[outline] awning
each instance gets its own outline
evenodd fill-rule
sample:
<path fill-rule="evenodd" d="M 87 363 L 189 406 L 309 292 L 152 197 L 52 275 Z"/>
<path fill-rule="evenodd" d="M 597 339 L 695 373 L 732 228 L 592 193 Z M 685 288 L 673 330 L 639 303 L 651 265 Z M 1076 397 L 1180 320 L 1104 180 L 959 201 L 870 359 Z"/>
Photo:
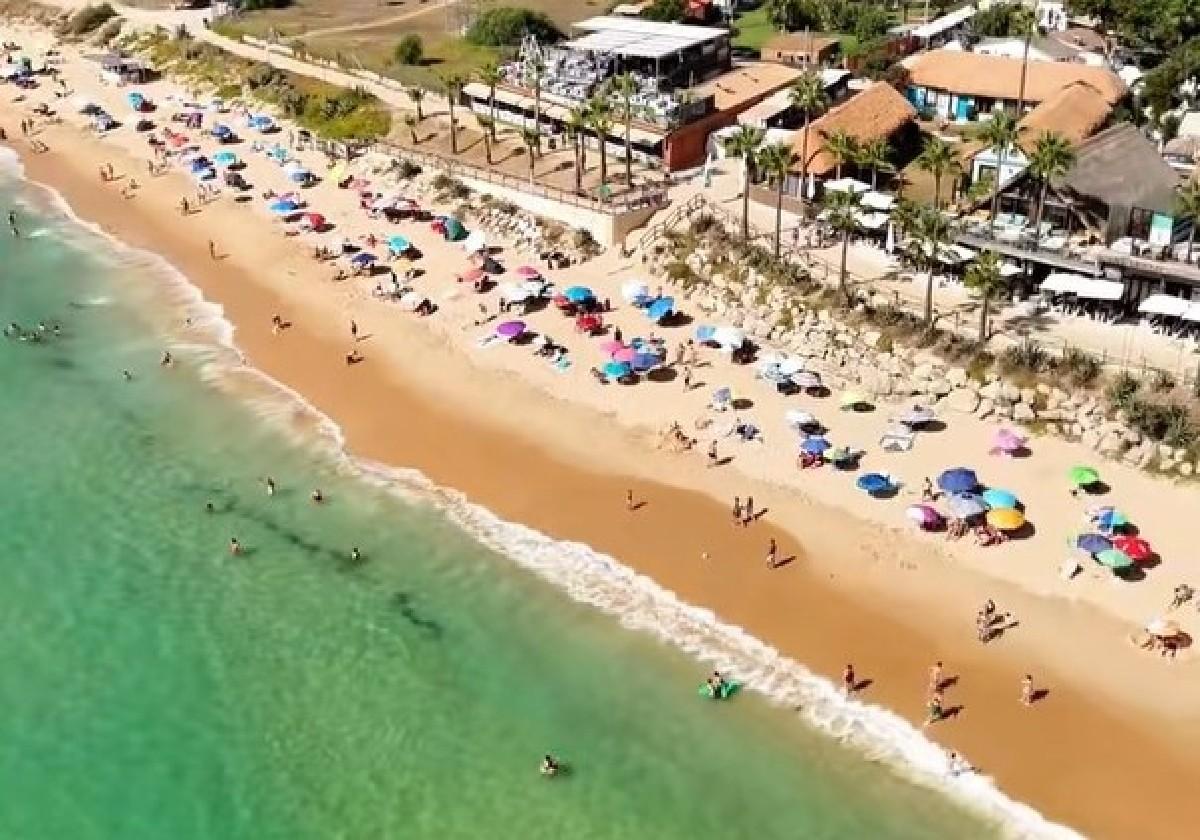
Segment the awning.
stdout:
<path fill-rule="evenodd" d="M 1083 298 L 1107 301 L 1117 301 L 1123 296 L 1125 287 L 1123 282 L 1098 279 L 1084 278 L 1074 292 L 1078 297 Z"/>
<path fill-rule="evenodd" d="M 1185 320 L 1195 322 L 1200 322 L 1200 304 L 1193 303 L 1181 316 Z"/>
<path fill-rule="evenodd" d="M 967 247 L 956 244 L 950 244 L 939 249 L 938 256 L 938 261 L 948 265 L 956 265 L 967 261 L 977 256 L 977 252 Z"/>
<path fill-rule="evenodd" d="M 895 199 L 893 196 L 871 190 L 863 194 L 861 201 L 862 206 L 870 209 L 882 211 L 888 211 L 892 209 L 895 203 Z"/>
<path fill-rule="evenodd" d="M 841 179 L 826 182 L 824 186 L 827 191 L 842 192 L 850 192 L 858 194 L 864 194 L 871 191 L 870 185 L 852 178 L 846 177 Z"/>
<path fill-rule="evenodd" d="M 1163 294 L 1152 294 L 1142 301 L 1138 308 L 1139 313 L 1145 314 L 1181 317 L 1193 305 L 1188 300 L 1171 295 Z"/>
<path fill-rule="evenodd" d="M 1059 293 L 1076 293 L 1079 283 L 1091 279 L 1081 275 L 1059 272 L 1053 272 L 1040 285 L 1040 290 L 1044 292 Z"/>

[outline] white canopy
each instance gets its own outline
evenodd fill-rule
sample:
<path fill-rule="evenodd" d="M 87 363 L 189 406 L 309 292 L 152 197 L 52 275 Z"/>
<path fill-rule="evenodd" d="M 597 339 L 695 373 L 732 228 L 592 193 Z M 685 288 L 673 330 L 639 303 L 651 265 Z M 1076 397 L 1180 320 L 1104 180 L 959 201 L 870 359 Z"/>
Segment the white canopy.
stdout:
<path fill-rule="evenodd" d="M 487 244 L 483 236 L 478 232 L 472 232 L 462 243 L 464 250 L 469 253 L 473 253 L 486 250 Z"/>
<path fill-rule="evenodd" d="M 649 285 L 639 280 L 633 280 L 631 279 L 623 283 L 621 287 L 621 295 L 625 301 L 631 303 L 641 297 L 650 297 Z"/>
<path fill-rule="evenodd" d="M 724 326 L 715 328 L 712 338 L 714 342 L 722 346 L 723 349 L 732 350 L 742 346 L 745 342 L 745 333 L 741 330 L 733 327 Z"/>
<path fill-rule="evenodd" d="M 1005 278 L 1015 276 L 1021 274 L 1023 270 L 1020 265 L 1006 261 L 1001 263 L 1000 268 L 1000 276 Z"/>
<path fill-rule="evenodd" d="M 890 211 L 895 204 L 895 198 L 890 195 L 872 190 L 863 194 L 861 202 L 863 207 L 875 210 L 884 211 Z"/>
<path fill-rule="evenodd" d="M 1178 317 L 1183 316 L 1191 304 L 1188 300 L 1171 295 L 1163 294 L 1152 294 L 1142 301 L 1138 308 L 1139 312 L 1143 314 L 1158 315 Z"/>
<path fill-rule="evenodd" d="M 1120 299 L 1124 293 L 1125 286 L 1122 282 L 1099 279 L 1084 278 L 1078 285 L 1075 293 L 1078 297 L 1092 299 L 1108 301 L 1115 301 Z"/>
<path fill-rule="evenodd" d="M 1180 316 L 1185 320 L 1195 322 L 1200 322 L 1200 304 L 1194 303 Z"/>
<path fill-rule="evenodd" d="M 825 187 L 826 191 L 843 192 L 849 192 L 859 194 L 864 194 L 871 191 L 870 185 L 849 177 L 826 182 Z"/>
<path fill-rule="evenodd" d="M 1090 279 L 1080 275 L 1061 272 L 1053 272 L 1040 284 L 1040 290 L 1044 292 L 1059 293 L 1074 293 L 1080 282 Z"/>

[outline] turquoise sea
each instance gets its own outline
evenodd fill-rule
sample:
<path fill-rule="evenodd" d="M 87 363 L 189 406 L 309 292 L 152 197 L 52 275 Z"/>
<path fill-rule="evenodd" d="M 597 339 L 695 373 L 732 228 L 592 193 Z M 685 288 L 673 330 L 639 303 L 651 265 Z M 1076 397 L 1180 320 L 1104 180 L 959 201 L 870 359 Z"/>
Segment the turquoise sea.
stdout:
<path fill-rule="evenodd" d="M 2 475 L 0 508 L 0 839 L 25 840 L 492 838 L 662 840 L 706 838 L 985 838 L 1001 835 L 998 821 L 977 816 L 930 784 L 915 784 L 893 767 L 896 750 L 863 753 L 874 718 L 843 710 L 844 745 L 788 707 L 751 690 L 724 704 L 701 700 L 695 688 L 711 665 L 666 640 L 667 632 L 636 612 L 648 594 L 613 595 L 630 580 L 598 578 L 606 563 L 584 563 L 579 546 L 557 546 L 403 477 L 353 467 L 318 420 L 291 398 L 253 375 L 225 369 L 234 356 L 179 282 L 144 256 L 129 255 L 74 222 L 42 192 L 20 182 L 15 171 L 0 175 L 0 200 L 20 213 L 23 238 L 0 231 L 0 322 L 48 326 L 44 341 L 0 341 Z M 568 762 L 570 774 L 548 781 L 536 768 L 547 750 Z M 248 549 L 237 558 L 226 549 L 235 535 Z M 169 369 L 157 363 L 168 346 L 177 360 Z M 269 498 L 261 481 L 269 474 L 280 488 Z M 320 506 L 307 498 L 315 486 L 328 497 Z"/>

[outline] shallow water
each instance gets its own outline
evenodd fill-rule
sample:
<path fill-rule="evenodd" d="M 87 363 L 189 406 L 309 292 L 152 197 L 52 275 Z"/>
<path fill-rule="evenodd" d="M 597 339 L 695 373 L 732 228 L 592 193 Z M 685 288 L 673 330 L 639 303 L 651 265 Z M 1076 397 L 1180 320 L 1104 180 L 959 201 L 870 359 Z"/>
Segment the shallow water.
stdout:
<path fill-rule="evenodd" d="M 582 602 L 501 552 L 502 532 L 468 534 L 462 512 L 412 482 L 369 480 L 335 450 L 319 421 L 259 378 L 228 369 L 236 354 L 221 348 L 183 289 L 143 259 L 114 251 L 9 177 L 0 186 L 5 207 L 21 199 L 22 228 L 34 238 L 0 240 L 0 321 L 62 323 L 61 337 L 0 343 L 0 439 L 4 445 L 4 491 L 0 498 L 0 621 L 5 655 L 0 677 L 0 837 L 39 840 L 102 838 L 580 838 L 950 838 L 994 836 L 999 831 L 940 795 L 810 729 L 795 713 L 749 691 L 724 704 L 701 700 L 695 690 L 708 667 L 646 632 Z M 570 763 L 566 778 L 543 780 L 536 765 L 547 750 Z M 538 556 L 572 558 L 578 549 L 541 542 Z M 157 364 L 167 345 L 178 361 L 168 369 Z M 236 558 L 226 548 L 235 535 L 248 549 Z M 328 502 L 314 506 L 307 493 L 319 485 Z M 267 474 L 280 484 L 273 498 L 263 491 Z"/>

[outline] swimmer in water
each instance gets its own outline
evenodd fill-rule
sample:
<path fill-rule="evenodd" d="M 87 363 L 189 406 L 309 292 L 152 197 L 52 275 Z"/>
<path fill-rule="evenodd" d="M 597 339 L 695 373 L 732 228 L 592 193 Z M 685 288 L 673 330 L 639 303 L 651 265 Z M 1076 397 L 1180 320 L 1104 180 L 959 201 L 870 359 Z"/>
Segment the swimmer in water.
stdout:
<path fill-rule="evenodd" d="M 269 497 L 273 497 L 275 493 L 276 487 L 275 481 L 269 475 L 265 480 L 265 485 L 267 494 Z"/>
<path fill-rule="evenodd" d="M 543 776 L 551 777 L 556 775 L 560 771 L 561 767 L 560 763 L 550 754 L 546 754 L 543 758 L 540 768 L 540 771 Z"/>
<path fill-rule="evenodd" d="M 354 546 L 350 554 L 350 558 L 353 562 L 358 563 L 361 559 L 361 554 L 358 548 Z"/>
<path fill-rule="evenodd" d="M 17 220 L 17 215 L 15 211 L 10 211 L 8 215 L 8 220 L 11 232 L 13 237 L 19 237 L 20 233 Z"/>
<path fill-rule="evenodd" d="M 123 378 L 127 381 L 132 381 L 134 375 L 127 369 L 122 371 Z"/>
<path fill-rule="evenodd" d="M 169 351 L 164 351 L 161 358 L 160 363 L 161 366 L 171 366 L 173 362 L 173 357 Z"/>
<path fill-rule="evenodd" d="M 324 501 L 324 497 L 320 489 L 316 488 L 311 492 L 310 496 L 311 500 L 315 503 L 320 503 Z"/>
<path fill-rule="evenodd" d="M 215 505 L 210 501 L 205 502 L 205 511 L 210 514 L 215 513 Z"/>
<path fill-rule="evenodd" d="M 230 554 L 236 556 L 241 554 L 242 550 L 242 546 L 236 537 L 230 538 L 229 548 Z"/>

